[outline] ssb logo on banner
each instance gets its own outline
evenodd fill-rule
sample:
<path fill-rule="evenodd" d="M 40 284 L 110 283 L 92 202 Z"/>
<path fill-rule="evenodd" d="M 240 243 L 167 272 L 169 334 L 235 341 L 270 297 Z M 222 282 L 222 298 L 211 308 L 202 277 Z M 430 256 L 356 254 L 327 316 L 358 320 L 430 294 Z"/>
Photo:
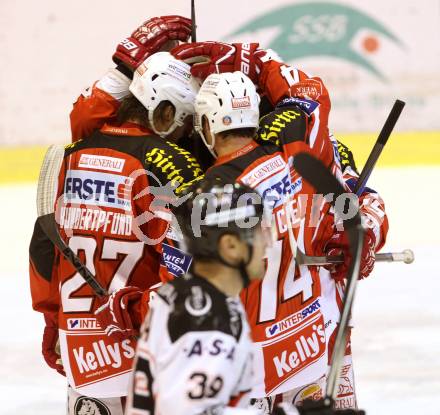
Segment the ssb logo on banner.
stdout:
<path fill-rule="evenodd" d="M 241 37 L 245 34 L 262 31 L 278 33 L 270 39 L 263 39 L 259 41 L 269 40 L 266 47 L 274 50 L 282 56 L 284 62 L 297 62 L 301 59 L 320 56 L 335 57 L 360 67 L 369 72 L 378 78 L 384 80 L 384 76 L 371 58 L 371 55 L 380 50 L 383 43 L 388 42 L 403 49 L 403 43 L 391 30 L 380 22 L 385 16 L 380 15 L 380 19 L 375 19 L 357 8 L 331 2 L 295 2 L 295 3 L 272 9 L 246 23 L 226 37 L 227 39 Z"/>

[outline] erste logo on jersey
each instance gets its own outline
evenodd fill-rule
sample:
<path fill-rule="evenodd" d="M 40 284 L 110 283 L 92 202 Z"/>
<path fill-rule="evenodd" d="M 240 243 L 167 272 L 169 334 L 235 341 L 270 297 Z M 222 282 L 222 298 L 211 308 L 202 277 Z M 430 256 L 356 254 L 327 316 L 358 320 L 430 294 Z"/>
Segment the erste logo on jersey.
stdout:
<path fill-rule="evenodd" d="M 64 196 L 64 202 L 106 207 L 121 209 L 126 211 L 131 210 L 131 190 L 133 183 L 133 178 L 121 175 L 80 170 L 67 170 L 65 181 Z"/>

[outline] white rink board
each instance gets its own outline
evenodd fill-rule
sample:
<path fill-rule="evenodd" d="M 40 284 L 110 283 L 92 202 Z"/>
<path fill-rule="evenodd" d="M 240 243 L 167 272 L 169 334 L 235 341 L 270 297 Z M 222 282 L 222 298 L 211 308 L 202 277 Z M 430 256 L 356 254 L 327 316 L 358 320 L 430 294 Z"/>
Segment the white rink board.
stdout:
<path fill-rule="evenodd" d="M 426 130 L 440 130 L 440 118 L 436 115 L 440 104 L 440 3 L 436 0 L 403 1 L 395 0 L 361 2 L 357 0 L 322 2 L 325 6 L 307 0 L 305 9 L 297 9 L 303 2 L 295 0 L 253 1 L 222 0 L 221 7 L 215 7 L 211 1 L 197 1 L 198 40 L 259 41 L 263 47 L 275 45 L 282 57 L 293 64 L 323 78 L 331 94 L 334 109 L 330 121 L 331 129 L 338 132 L 376 131 L 397 97 L 407 101 L 407 107 L 396 128 L 401 131 Z M 2 70 L 0 74 L 0 145 L 39 144 L 68 141 L 70 137 L 68 116 L 73 102 L 82 90 L 101 76 L 112 66 L 111 56 L 117 44 L 146 18 L 168 14 L 190 15 L 190 0 L 158 1 L 132 0 L 126 5 L 114 0 L 79 0 L 72 2 L 53 0 L 28 1 L 18 0 L 1 0 L 0 5 L 0 47 L 2 51 Z M 245 25 L 276 12 L 275 22 L 263 21 L 247 32 L 229 36 Z M 285 17 L 286 21 L 280 26 L 279 21 Z M 283 12 L 282 7 L 294 7 Z M 333 56 L 321 56 L 325 52 Z"/>
<path fill-rule="evenodd" d="M 440 197 L 437 191 L 431 197 L 428 193 L 440 183 L 440 168 L 414 168 L 408 169 L 381 169 L 376 171 L 369 182 L 371 187 L 377 186 L 386 202 L 391 226 L 386 250 L 414 249 L 416 260 L 412 265 L 396 264 L 380 264 L 376 266 L 373 276 L 360 284 L 355 303 L 354 317 L 356 326 L 353 335 L 354 360 L 360 406 L 373 415 L 430 414 L 438 414 L 438 400 L 440 389 L 440 313 L 437 300 L 440 289 L 440 273 L 437 260 L 440 250 L 438 212 Z M 2 285 L 2 300 L 0 304 L 0 325 L 2 332 L 0 339 L 0 415 L 59 415 L 64 413 L 65 389 L 64 378 L 45 365 L 39 351 L 44 318 L 31 310 L 27 265 L 27 251 L 35 214 L 35 185 L 0 186 L 0 211 L 2 235 L 0 245 L 0 281 Z"/>

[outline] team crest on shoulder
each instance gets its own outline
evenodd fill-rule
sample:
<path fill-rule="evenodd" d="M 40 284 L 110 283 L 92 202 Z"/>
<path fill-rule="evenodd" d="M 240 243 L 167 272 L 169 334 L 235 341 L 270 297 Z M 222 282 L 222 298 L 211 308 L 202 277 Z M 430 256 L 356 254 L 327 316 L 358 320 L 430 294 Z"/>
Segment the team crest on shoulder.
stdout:
<path fill-rule="evenodd" d="M 191 286 L 191 293 L 185 300 L 185 308 L 191 315 L 196 316 L 201 316 L 209 312 L 212 306 L 212 301 L 211 297 L 198 286 Z"/>
<path fill-rule="evenodd" d="M 110 411 L 106 405 L 101 401 L 97 399 L 89 397 L 83 396 L 78 398 L 75 404 L 74 411 L 74 415 L 110 415 Z"/>

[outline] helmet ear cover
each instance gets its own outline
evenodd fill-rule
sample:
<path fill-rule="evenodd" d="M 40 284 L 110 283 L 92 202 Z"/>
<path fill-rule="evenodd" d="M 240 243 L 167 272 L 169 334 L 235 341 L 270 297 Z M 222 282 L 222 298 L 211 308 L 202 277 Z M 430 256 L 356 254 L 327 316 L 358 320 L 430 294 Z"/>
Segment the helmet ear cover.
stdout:
<path fill-rule="evenodd" d="M 175 130 L 179 126 L 183 126 L 186 116 L 194 114 L 194 102 L 201 83 L 191 75 L 190 66 L 183 62 L 176 59 L 168 52 L 158 52 L 149 57 L 138 67 L 134 73 L 133 80 L 129 88 L 130 92 L 140 101 L 148 111 L 148 118 L 149 124 L 152 130 L 161 137 L 165 137 Z M 174 107 L 174 119 L 169 128 L 165 131 L 158 130 L 154 120 L 154 112 L 163 101 L 169 101 Z"/>

